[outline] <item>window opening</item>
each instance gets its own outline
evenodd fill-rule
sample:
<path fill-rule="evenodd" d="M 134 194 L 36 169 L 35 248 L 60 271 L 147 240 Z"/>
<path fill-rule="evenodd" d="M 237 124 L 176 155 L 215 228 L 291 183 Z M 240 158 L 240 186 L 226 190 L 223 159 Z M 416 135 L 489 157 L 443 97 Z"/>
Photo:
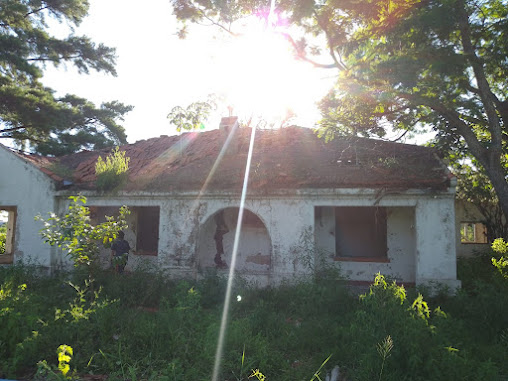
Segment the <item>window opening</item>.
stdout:
<path fill-rule="evenodd" d="M 0 264 L 8 264 L 13 262 L 13 258 L 15 242 L 15 231 L 17 211 L 17 207 L 6 207 L 2 206 L 0 209 Z"/>
<path fill-rule="evenodd" d="M 387 226 L 386 209 L 382 207 L 335 207 L 335 227 L 336 257 L 367 258 L 387 258 Z"/>
<path fill-rule="evenodd" d="M 160 211 L 160 207 L 136 207 L 137 220 L 136 239 L 136 254 L 153 255 L 157 255 L 158 251 L 159 229 Z"/>
<path fill-rule="evenodd" d="M 487 230 L 486 226 L 482 223 L 476 222 L 461 222 L 461 243 L 471 243 L 484 244 L 488 243 L 487 234 Z"/>

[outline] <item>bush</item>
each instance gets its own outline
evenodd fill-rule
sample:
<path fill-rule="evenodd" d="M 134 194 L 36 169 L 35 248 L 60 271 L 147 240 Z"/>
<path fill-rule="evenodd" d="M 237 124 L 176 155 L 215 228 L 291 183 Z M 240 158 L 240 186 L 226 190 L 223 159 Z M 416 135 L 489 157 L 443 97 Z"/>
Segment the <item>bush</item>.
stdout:
<path fill-rule="evenodd" d="M 97 180 L 96 181 L 96 185 L 99 190 L 106 191 L 115 190 L 125 183 L 128 177 L 128 171 L 130 158 L 125 156 L 125 151 L 120 151 L 118 147 L 115 147 L 110 155 L 107 156 L 105 162 L 100 155 L 95 166 Z"/>
<path fill-rule="evenodd" d="M 99 252 L 99 244 L 104 244 L 107 248 L 116 237 L 119 231 L 127 227 L 126 221 L 126 217 L 130 212 L 126 206 L 122 206 L 119 210 L 119 216 L 117 221 L 112 217 L 106 216 L 106 222 L 93 226 L 90 222 L 90 210 L 85 206 L 87 198 L 83 196 L 80 195 L 68 197 L 71 201 L 66 214 L 62 216 L 58 216 L 53 213 L 46 220 L 40 215 L 36 217 L 36 220 L 43 221 L 44 227 L 39 231 L 45 242 L 51 245 L 60 247 L 72 260 L 75 266 L 80 266 L 84 265 L 90 267 L 96 258 Z"/>
<path fill-rule="evenodd" d="M 504 361 L 508 355 L 506 343 L 506 317 L 501 315 L 508 304 L 500 294 L 469 294 L 462 290 L 456 297 L 443 297 L 428 301 L 379 275 L 367 294 L 359 298 L 332 279 L 283 285 L 277 288 L 255 289 L 241 282 L 235 284 L 222 363 L 221 379 L 246 381 L 256 368 L 271 381 L 310 380 L 319 367 L 322 380 L 325 373 L 338 364 L 348 380 L 495 380 L 508 373 Z M 111 378 L 134 379 L 189 380 L 211 379 L 224 299 L 225 281 L 217 276 L 198 281 L 169 281 L 162 272 L 138 272 L 112 277 L 110 272 L 97 272 L 95 288 L 87 287 L 77 274 L 62 274 L 62 278 L 38 278 L 32 270 L 16 266 L 0 270 L 0 280 L 5 297 L 0 308 L 9 308 L 0 318 L 0 377 L 31 379 L 39 361 L 46 359 L 51 369 L 56 369 L 55 349 L 64 342 L 74 348 L 71 366 L 78 374 L 105 374 Z M 438 299 L 443 310 L 436 307 Z"/>

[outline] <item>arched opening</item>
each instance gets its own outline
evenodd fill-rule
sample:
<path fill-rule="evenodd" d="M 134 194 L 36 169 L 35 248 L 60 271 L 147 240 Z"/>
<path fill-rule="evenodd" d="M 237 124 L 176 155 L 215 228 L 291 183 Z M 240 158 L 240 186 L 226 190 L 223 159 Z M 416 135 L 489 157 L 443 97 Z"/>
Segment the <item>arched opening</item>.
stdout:
<path fill-rule="evenodd" d="M 201 269 L 212 268 L 227 268 L 230 266 L 239 210 L 237 207 L 229 207 L 218 211 L 207 219 L 200 229 L 197 252 L 197 261 L 198 265 Z M 271 240 L 267 229 L 264 223 L 257 215 L 250 211 L 245 209 L 244 211 L 236 264 L 236 270 L 241 272 L 252 273 L 269 271 L 271 266 Z"/>

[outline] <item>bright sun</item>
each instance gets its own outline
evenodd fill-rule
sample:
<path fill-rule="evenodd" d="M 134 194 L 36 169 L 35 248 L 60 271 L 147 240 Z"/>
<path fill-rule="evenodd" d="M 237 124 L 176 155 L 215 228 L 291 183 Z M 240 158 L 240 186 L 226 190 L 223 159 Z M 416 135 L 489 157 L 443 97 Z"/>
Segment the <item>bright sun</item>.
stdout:
<path fill-rule="evenodd" d="M 301 117 L 306 116 L 310 119 L 315 119 L 316 110 L 314 104 L 325 94 L 317 82 L 322 74 L 311 68 L 309 63 L 296 61 L 289 42 L 276 27 L 266 28 L 263 20 L 253 16 L 245 22 L 242 28 L 242 34 L 224 41 L 216 56 L 216 63 L 215 74 L 220 82 L 218 86 L 236 115 L 255 116 L 277 123 L 286 117 L 289 109 Z"/>

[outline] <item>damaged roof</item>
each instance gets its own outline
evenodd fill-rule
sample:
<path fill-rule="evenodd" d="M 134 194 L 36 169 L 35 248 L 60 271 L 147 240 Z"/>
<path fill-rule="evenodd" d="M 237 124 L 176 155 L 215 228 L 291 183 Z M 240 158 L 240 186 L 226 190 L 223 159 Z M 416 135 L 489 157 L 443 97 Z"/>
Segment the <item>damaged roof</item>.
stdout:
<path fill-rule="evenodd" d="M 248 190 L 273 190 L 331 188 L 427 189 L 444 190 L 450 185 L 450 173 L 437 156 L 437 151 L 431 148 L 362 138 L 336 138 L 329 142 L 319 138 L 311 129 L 299 127 L 290 127 L 276 130 L 257 130 L 254 146 Z M 166 192 L 201 190 L 208 178 L 206 190 L 215 191 L 236 191 L 242 188 L 251 132 L 251 128 L 239 128 L 235 132 L 221 159 L 219 157 L 227 135 L 223 129 L 201 132 L 191 132 L 176 136 L 164 136 L 141 141 L 120 147 L 130 159 L 129 168 L 129 180 L 121 189 L 129 191 Z M 56 179 L 60 177 L 73 182 L 71 189 L 80 190 L 95 190 L 95 166 L 98 156 L 106 157 L 111 151 L 106 149 L 99 151 L 87 151 L 56 158 L 43 158 L 32 155 L 25 158 Z"/>

